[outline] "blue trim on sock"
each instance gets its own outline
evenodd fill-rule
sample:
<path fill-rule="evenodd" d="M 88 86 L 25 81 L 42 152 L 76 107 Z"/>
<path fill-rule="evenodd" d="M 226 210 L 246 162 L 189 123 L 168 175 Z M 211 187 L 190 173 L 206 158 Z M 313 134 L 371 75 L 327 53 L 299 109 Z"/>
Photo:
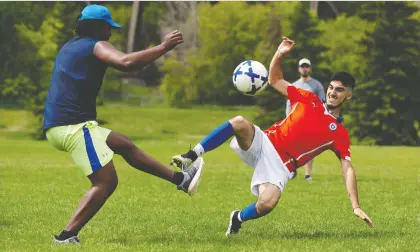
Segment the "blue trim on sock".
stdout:
<path fill-rule="evenodd" d="M 251 204 L 245 208 L 240 212 L 240 217 L 242 221 L 243 222 L 244 222 L 251 219 L 255 219 L 259 217 L 256 208 L 256 203 L 253 203 Z"/>
<path fill-rule="evenodd" d="M 203 146 L 204 151 L 207 152 L 212 150 L 218 147 L 225 142 L 231 137 L 234 135 L 234 131 L 232 126 L 230 122 L 228 121 L 227 121 L 216 128 L 199 143 Z"/>

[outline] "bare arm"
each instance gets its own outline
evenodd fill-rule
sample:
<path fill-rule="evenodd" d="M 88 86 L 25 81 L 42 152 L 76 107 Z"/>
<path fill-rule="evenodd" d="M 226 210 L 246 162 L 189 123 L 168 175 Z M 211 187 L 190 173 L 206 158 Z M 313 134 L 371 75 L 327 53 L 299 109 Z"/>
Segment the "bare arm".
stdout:
<path fill-rule="evenodd" d="M 147 65 L 154 61 L 163 55 L 168 51 L 172 50 L 176 46 L 183 43 L 182 35 L 179 31 L 174 31 L 165 36 L 164 41 L 159 45 L 152 48 L 132 53 L 126 54 L 114 48 L 109 42 L 103 41 L 96 43 L 93 53 L 100 60 L 108 64 L 112 67 L 121 71 L 131 71 L 142 68 Z"/>
<path fill-rule="evenodd" d="M 281 67 L 281 61 L 284 55 L 291 51 L 294 45 L 294 41 L 287 38 L 288 37 L 283 37 L 283 41 L 282 42 L 279 46 L 271 61 L 269 69 L 269 84 L 280 93 L 285 96 L 287 96 L 288 95 L 287 90 L 288 86 L 292 84 L 283 79 L 283 73 Z"/>
<path fill-rule="evenodd" d="M 94 50 L 94 55 L 100 60 L 107 63 L 112 67 L 118 70 L 127 72 L 132 71 L 136 69 L 140 69 L 149 64 L 160 57 L 166 52 L 165 48 L 161 45 L 145 50 L 126 54 L 116 49 L 108 42 L 104 41 L 100 41 L 95 45 Z"/>
<path fill-rule="evenodd" d="M 359 207 L 358 196 L 357 184 L 355 172 L 352 166 L 351 167 L 351 162 L 347 160 L 341 160 L 342 169 L 342 173 L 347 190 L 350 201 L 351 201 L 352 207 L 354 209 Z"/>
<path fill-rule="evenodd" d="M 281 65 L 281 61 L 283 57 L 283 54 L 277 50 L 277 51 L 273 57 L 269 68 L 269 82 L 271 86 L 281 94 L 285 96 L 289 95 L 288 94 L 287 91 L 287 87 L 291 84 L 285 80 L 284 81 Z M 280 48 L 281 44 L 279 47 Z"/>
<path fill-rule="evenodd" d="M 363 211 L 360 207 L 358 199 L 358 194 L 356 177 L 355 172 L 352 166 L 350 161 L 343 159 L 341 160 L 342 172 L 342 173 L 347 190 L 349 198 L 351 202 L 354 214 L 361 218 L 362 219 L 373 229 L 374 225 L 371 219 Z"/>

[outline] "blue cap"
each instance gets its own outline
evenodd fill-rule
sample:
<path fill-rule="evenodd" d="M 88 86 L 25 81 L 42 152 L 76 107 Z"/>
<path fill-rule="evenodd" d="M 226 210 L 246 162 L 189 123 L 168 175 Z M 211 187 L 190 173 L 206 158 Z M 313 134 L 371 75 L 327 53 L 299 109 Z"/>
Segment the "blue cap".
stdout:
<path fill-rule="evenodd" d="M 112 20 L 111 14 L 109 10 L 105 7 L 100 5 L 92 4 L 94 5 L 89 5 L 84 8 L 81 13 L 82 14 L 78 21 L 85 20 L 103 20 L 111 26 L 115 28 L 120 28 L 121 26 L 117 23 Z"/>

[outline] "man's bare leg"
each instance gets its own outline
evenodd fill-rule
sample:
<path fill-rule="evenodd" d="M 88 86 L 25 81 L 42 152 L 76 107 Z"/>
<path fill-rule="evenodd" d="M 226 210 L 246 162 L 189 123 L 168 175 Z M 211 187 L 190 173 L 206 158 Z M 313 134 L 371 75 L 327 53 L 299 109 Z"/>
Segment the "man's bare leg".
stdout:
<path fill-rule="evenodd" d="M 281 192 L 280 188 L 275 185 L 268 183 L 264 183 L 259 186 L 259 193 L 257 202 L 251 204 L 242 210 L 241 211 L 237 210 L 231 213 L 229 226 L 226 232 L 226 236 L 227 236 L 239 233 L 242 223 L 250 220 L 259 218 L 264 216 L 271 212 L 276 206 L 281 196 Z"/>
<path fill-rule="evenodd" d="M 202 162 L 197 164 L 189 169 L 180 172 L 176 172 L 168 168 L 143 151 L 138 148 L 130 139 L 123 135 L 113 131 L 108 136 L 106 143 L 115 153 L 120 155 L 133 167 L 147 173 L 158 177 L 177 185 L 178 190 L 182 190 L 192 196 L 197 189 L 199 180 L 201 173 Z"/>
<path fill-rule="evenodd" d="M 108 164 L 98 170 L 94 173 L 88 176 L 91 182 L 91 186 L 90 188 L 83 197 L 66 227 L 59 236 L 55 236 L 57 240 L 65 240 L 71 237 L 76 236 L 83 227 L 88 223 L 104 204 L 117 187 L 118 182 L 118 178 L 112 160 Z"/>
<path fill-rule="evenodd" d="M 127 137 L 119 133 L 112 131 L 109 135 L 106 142 L 109 147 L 117 154 L 121 155 L 131 166 L 137 169 L 150 174 L 166 180 L 173 183 L 177 185 L 181 183 L 183 177 L 181 172 L 176 172 L 168 168 L 156 160 L 152 157 L 141 150 Z"/>

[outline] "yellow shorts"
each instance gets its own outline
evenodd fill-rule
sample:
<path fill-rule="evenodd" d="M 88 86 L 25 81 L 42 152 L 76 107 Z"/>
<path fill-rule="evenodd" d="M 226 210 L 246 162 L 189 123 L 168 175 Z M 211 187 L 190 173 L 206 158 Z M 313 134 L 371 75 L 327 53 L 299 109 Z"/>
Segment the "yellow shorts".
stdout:
<path fill-rule="evenodd" d="M 112 160 L 114 152 L 110 149 L 106 143 L 106 140 L 111 131 L 111 130 L 105 128 L 99 127 L 97 121 L 89 121 L 74 125 L 60 126 L 54 127 L 47 130 L 46 135 L 49 142 L 57 149 L 63 151 L 70 153 L 75 163 L 83 172 L 87 176 L 97 171 Z"/>

